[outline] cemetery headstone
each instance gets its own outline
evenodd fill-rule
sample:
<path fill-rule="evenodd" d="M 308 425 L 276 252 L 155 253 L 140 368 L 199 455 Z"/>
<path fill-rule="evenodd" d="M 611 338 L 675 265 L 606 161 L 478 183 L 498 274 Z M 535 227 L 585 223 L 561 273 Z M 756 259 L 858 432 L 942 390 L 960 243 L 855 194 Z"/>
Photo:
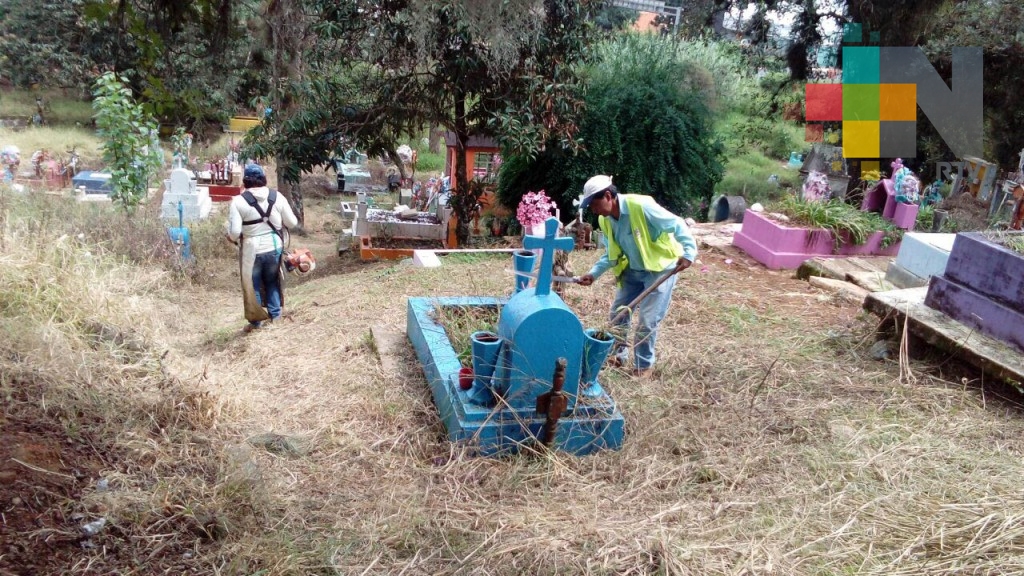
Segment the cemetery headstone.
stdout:
<path fill-rule="evenodd" d="M 165 182 L 165 190 L 161 208 L 161 218 L 178 220 L 179 216 L 179 202 L 182 209 L 181 218 L 185 221 L 194 221 L 204 219 L 209 216 L 212 208 L 212 202 L 208 187 L 198 185 L 191 171 L 181 168 L 176 168 L 170 171 L 169 177 Z"/>

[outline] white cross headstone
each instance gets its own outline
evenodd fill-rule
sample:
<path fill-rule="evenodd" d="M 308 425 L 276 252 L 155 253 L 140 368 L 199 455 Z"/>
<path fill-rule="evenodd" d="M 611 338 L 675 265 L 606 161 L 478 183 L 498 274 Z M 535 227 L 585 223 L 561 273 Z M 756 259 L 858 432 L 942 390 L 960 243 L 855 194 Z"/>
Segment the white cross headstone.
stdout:
<path fill-rule="evenodd" d="M 166 181 L 161 213 L 163 218 L 174 220 L 179 219 L 178 206 L 180 201 L 182 208 L 181 218 L 186 221 L 200 220 L 207 217 L 212 209 L 212 201 L 209 195 L 209 187 L 199 187 L 191 171 L 181 168 L 176 168 L 170 171 L 169 177 Z"/>
<path fill-rule="evenodd" d="M 167 190 L 173 194 L 196 194 L 196 181 L 190 171 L 180 168 L 171 170 L 169 177 Z"/>

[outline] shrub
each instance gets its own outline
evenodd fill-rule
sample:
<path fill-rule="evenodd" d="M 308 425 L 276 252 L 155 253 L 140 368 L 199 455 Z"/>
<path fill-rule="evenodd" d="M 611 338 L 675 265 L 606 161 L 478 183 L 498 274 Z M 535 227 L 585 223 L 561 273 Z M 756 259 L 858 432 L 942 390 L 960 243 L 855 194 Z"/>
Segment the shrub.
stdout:
<path fill-rule="evenodd" d="M 111 172 L 112 198 L 128 210 L 133 210 L 147 194 L 149 182 L 163 164 L 163 153 L 159 145 L 156 122 L 134 100 L 124 81 L 112 72 L 108 72 L 97 80 L 93 105 L 96 112 L 96 121 L 100 137 L 104 140 L 103 157 Z"/>
<path fill-rule="evenodd" d="M 595 52 L 595 63 L 585 72 L 589 87 L 580 132 L 585 151 L 575 156 L 552 145 L 536 158 L 516 157 L 506 154 L 499 181 L 499 198 L 503 205 L 516 206 L 526 190 L 545 189 L 566 215 L 575 214 L 571 201 L 579 196 L 582 184 L 589 176 L 600 173 L 610 174 L 622 192 L 652 195 L 667 208 L 680 215 L 703 218 L 702 206 L 706 206 L 723 171 L 723 147 L 712 134 L 712 113 L 706 103 L 707 74 L 681 56 L 678 43 L 669 38 L 645 35 L 624 35 L 599 46 Z"/>

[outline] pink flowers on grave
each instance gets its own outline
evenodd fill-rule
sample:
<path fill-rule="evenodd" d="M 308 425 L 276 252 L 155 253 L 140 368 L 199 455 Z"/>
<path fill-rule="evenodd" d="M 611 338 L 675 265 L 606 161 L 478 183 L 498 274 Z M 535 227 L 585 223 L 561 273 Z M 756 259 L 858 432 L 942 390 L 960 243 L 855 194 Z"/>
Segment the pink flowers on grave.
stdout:
<path fill-rule="evenodd" d="M 555 202 L 547 197 L 545 191 L 543 190 L 537 192 L 526 192 L 518 206 L 516 214 L 518 222 L 526 229 L 543 222 L 552 215 L 552 211 L 556 206 Z"/>

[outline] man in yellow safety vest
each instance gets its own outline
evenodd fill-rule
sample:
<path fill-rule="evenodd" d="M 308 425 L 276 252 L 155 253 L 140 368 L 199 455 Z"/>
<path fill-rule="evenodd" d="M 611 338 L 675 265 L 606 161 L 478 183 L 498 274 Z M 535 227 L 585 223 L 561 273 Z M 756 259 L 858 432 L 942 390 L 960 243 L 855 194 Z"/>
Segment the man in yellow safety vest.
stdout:
<path fill-rule="evenodd" d="M 695 260 L 697 252 L 696 242 L 684 221 L 661 206 L 650 196 L 619 193 L 610 176 L 596 175 L 585 183 L 579 206 L 581 213 L 588 208 L 598 216 L 606 252 L 580 280 L 580 285 L 589 286 L 606 271 L 612 270 L 618 280 L 618 289 L 611 310 L 611 316 L 620 325 L 629 323 L 629 315 L 617 313 L 667 274 L 672 275 L 636 305 L 640 325 L 635 333 L 633 375 L 648 376 L 653 368 L 656 357 L 654 349 L 659 324 L 666 315 L 677 278 L 674 273 L 689 267 Z M 610 362 L 620 366 L 626 363 L 629 351 L 621 340 Z"/>

